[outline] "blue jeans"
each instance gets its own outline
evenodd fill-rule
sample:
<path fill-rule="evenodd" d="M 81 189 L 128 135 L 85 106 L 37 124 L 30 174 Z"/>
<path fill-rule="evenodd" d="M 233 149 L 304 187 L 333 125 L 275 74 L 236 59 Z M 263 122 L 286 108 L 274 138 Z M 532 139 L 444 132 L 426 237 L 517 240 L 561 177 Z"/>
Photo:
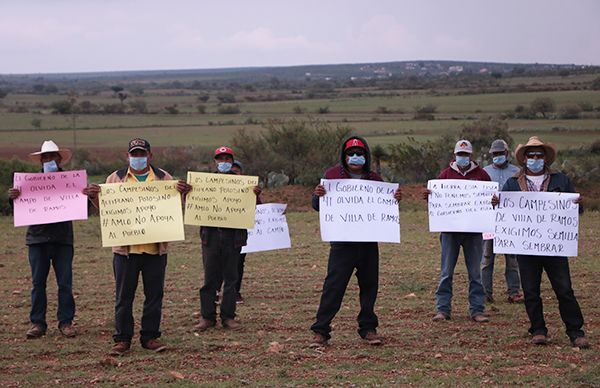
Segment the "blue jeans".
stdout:
<path fill-rule="evenodd" d="M 481 272 L 483 288 L 486 296 L 492 297 L 493 293 L 493 275 L 495 255 L 493 252 L 493 240 L 484 240 L 483 245 L 483 256 L 481 264 Z M 505 277 L 507 285 L 507 294 L 511 296 L 519 294 L 520 286 L 520 278 L 518 265 L 516 255 L 506 254 L 505 259 L 506 263 L 505 268 Z"/>
<path fill-rule="evenodd" d="M 72 323 L 75 313 L 75 304 L 72 292 L 72 265 L 74 250 L 72 245 L 49 243 L 29 245 L 29 260 L 32 276 L 31 306 L 30 321 L 34 324 L 39 324 L 46 328 L 47 326 L 46 320 L 47 300 L 46 289 L 47 279 L 51 264 L 54 270 L 58 287 L 58 301 L 57 318 L 59 322 L 59 326 Z"/>
<path fill-rule="evenodd" d="M 441 251 L 441 270 L 439 286 L 436 292 L 436 307 L 437 311 L 450 316 L 452 311 L 451 304 L 453 293 L 453 276 L 458 257 L 462 245 L 469 281 L 469 310 L 471 317 L 483 313 L 484 309 L 484 292 L 481 280 L 481 273 L 480 266 L 482 254 L 482 235 L 478 233 L 444 232 L 440 233 Z"/>
<path fill-rule="evenodd" d="M 531 324 L 528 332 L 533 335 L 543 334 L 547 336 L 547 330 L 544 318 L 543 305 L 540 288 L 542 272 L 546 272 L 558 301 L 559 312 L 566 328 L 566 333 L 571 340 L 584 336 L 583 326 L 584 321 L 580 307 L 577 301 L 572 288 L 568 258 L 564 257 L 529 256 L 518 254 L 517 258 L 520 270 L 526 310 Z"/>

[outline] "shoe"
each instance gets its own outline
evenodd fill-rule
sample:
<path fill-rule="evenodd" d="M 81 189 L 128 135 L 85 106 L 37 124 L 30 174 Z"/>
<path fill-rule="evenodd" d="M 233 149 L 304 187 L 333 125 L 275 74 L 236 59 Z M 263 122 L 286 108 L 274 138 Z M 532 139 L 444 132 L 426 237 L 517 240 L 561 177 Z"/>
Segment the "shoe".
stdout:
<path fill-rule="evenodd" d="M 77 329 L 70 323 L 66 324 L 64 324 L 59 326 L 59 330 L 63 336 L 68 338 L 72 338 L 78 335 Z"/>
<path fill-rule="evenodd" d="M 432 319 L 432 321 L 436 322 L 437 321 L 441 321 L 450 320 L 451 318 L 450 316 L 442 312 L 438 312 Z"/>
<path fill-rule="evenodd" d="M 130 349 L 130 342 L 116 342 L 112 347 L 110 352 L 109 353 L 110 355 L 115 356 L 121 356 L 127 353 Z"/>
<path fill-rule="evenodd" d="M 194 331 L 197 332 L 201 332 L 205 331 L 210 328 L 215 326 L 216 324 L 215 322 L 208 319 L 202 318 L 201 319 L 199 324 L 194 326 Z"/>
<path fill-rule="evenodd" d="M 238 330 L 242 328 L 241 324 L 233 319 L 225 319 L 224 321 L 223 319 L 222 325 L 225 329 L 234 330 Z"/>
<path fill-rule="evenodd" d="M 41 337 L 45 335 L 46 333 L 46 329 L 40 324 L 33 324 L 30 329 L 26 332 L 26 336 L 28 339 L 32 339 Z"/>
<path fill-rule="evenodd" d="M 485 298 L 485 303 L 490 304 L 496 303 L 495 302 L 495 301 L 492 295 L 486 295 Z"/>
<path fill-rule="evenodd" d="M 366 333 L 366 334 L 363 338 L 364 341 L 373 346 L 379 346 L 383 344 L 383 341 L 381 337 L 374 331 L 370 331 Z"/>
<path fill-rule="evenodd" d="M 146 342 L 142 344 L 142 347 L 149 350 L 159 353 L 164 351 L 167 349 L 167 345 L 155 339 L 151 339 Z"/>
<path fill-rule="evenodd" d="M 324 335 L 320 333 L 315 332 L 312 340 L 309 346 L 311 348 L 317 348 L 324 347 L 329 345 L 328 340 L 328 338 Z"/>
<path fill-rule="evenodd" d="M 508 302 L 511 303 L 524 303 L 524 296 L 520 294 L 516 294 L 508 296 Z"/>
<path fill-rule="evenodd" d="M 244 299 L 241 294 L 242 293 L 237 293 L 236 298 L 236 303 L 238 304 L 242 304 L 244 303 Z"/>
<path fill-rule="evenodd" d="M 531 340 L 531 343 L 535 345 L 546 345 L 548 342 L 547 336 L 542 334 L 536 334 L 538 335 L 534 335 Z"/>
<path fill-rule="evenodd" d="M 587 349 L 591 347 L 591 346 L 587 338 L 588 337 L 583 336 L 582 337 L 578 337 L 574 339 L 571 341 L 574 347 L 577 347 L 581 349 Z"/>
<path fill-rule="evenodd" d="M 489 318 L 484 315 L 481 313 L 480 313 L 471 317 L 471 318 L 474 322 L 481 323 L 485 323 L 489 322 Z"/>

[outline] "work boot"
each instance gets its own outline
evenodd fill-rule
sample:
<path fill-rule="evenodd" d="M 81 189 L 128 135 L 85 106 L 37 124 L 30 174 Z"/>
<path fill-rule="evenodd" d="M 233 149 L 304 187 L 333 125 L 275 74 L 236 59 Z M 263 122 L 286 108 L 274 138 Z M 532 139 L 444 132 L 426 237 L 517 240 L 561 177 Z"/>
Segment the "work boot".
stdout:
<path fill-rule="evenodd" d="M 534 335 L 531 340 L 531 343 L 535 345 L 546 345 L 548 342 L 547 336 L 542 334 L 536 334 L 538 335 Z"/>
<path fill-rule="evenodd" d="M 63 336 L 68 338 L 72 338 L 78 335 L 77 329 L 75 328 L 73 324 L 69 323 L 65 324 L 63 324 L 59 326 L 59 330 Z"/>
<path fill-rule="evenodd" d="M 155 339 L 151 339 L 142 344 L 143 349 L 144 348 L 158 353 L 165 351 L 167 349 L 167 345 Z"/>
<path fill-rule="evenodd" d="M 591 346 L 587 338 L 588 337 L 583 336 L 582 337 L 578 337 L 576 338 L 571 341 L 573 346 L 582 349 L 587 349 L 591 347 Z"/>
<path fill-rule="evenodd" d="M 126 354 L 130 349 L 130 342 L 116 342 L 112 347 L 110 352 L 109 353 L 110 355 L 115 356 L 121 356 Z"/>
<path fill-rule="evenodd" d="M 378 346 L 383 344 L 383 341 L 381 337 L 374 331 L 370 331 L 366 333 L 366 334 L 363 338 L 364 341 L 370 345 L 374 346 Z"/>
<path fill-rule="evenodd" d="M 315 332 L 311 342 L 309 346 L 311 348 L 317 348 L 324 347 L 329 345 L 328 340 L 328 338 L 324 335 L 320 333 Z"/>
<path fill-rule="evenodd" d="M 222 324 L 225 329 L 233 330 L 237 330 L 241 329 L 241 324 L 233 319 L 226 319 L 224 320 L 223 320 Z"/>
<path fill-rule="evenodd" d="M 38 338 L 46 334 L 46 330 L 43 325 L 39 324 L 33 324 L 30 329 L 26 332 L 26 336 L 29 340 L 30 339 Z"/>
<path fill-rule="evenodd" d="M 194 326 L 194 331 L 197 332 L 201 332 L 205 331 L 210 328 L 215 326 L 215 322 L 208 319 L 202 318 L 201 317 L 200 323 Z"/>

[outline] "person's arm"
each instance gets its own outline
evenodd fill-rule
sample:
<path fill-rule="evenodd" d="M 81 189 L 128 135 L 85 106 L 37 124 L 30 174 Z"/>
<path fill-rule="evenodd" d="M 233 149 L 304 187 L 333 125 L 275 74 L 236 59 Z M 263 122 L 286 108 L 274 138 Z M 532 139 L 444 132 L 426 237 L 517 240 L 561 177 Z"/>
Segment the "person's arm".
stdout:
<path fill-rule="evenodd" d="M 323 185 L 319 184 L 315 188 L 312 195 L 312 206 L 314 210 L 319 211 L 320 203 L 320 197 L 324 196 L 326 193 L 325 187 Z"/>

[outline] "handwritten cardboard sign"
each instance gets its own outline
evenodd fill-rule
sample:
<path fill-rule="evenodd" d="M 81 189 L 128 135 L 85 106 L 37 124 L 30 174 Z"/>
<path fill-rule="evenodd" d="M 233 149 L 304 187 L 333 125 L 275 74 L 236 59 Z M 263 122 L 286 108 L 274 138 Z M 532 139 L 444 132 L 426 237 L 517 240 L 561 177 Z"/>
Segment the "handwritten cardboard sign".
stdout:
<path fill-rule="evenodd" d="M 65 221 L 87 219 L 87 196 L 82 194 L 82 190 L 87 186 L 87 177 L 85 170 L 65 171 L 49 173 L 14 173 L 13 187 L 20 189 L 21 194 L 14 202 L 14 226 L 20 226 L 55 223 Z"/>
<path fill-rule="evenodd" d="M 192 189 L 186 196 L 185 224 L 228 228 L 249 229 L 254 226 L 256 205 L 256 196 L 252 190 L 258 183 L 258 177 L 241 175 L 208 173 L 188 172 L 187 183 L 191 185 Z"/>
<path fill-rule="evenodd" d="M 181 195 L 176 189 L 176 180 L 161 181 L 100 184 L 101 190 L 99 201 L 102 241 L 104 247 L 133 245 L 183 240 L 185 240 L 183 222 Z"/>
<path fill-rule="evenodd" d="M 429 228 L 430 232 L 467 232 L 478 233 L 491 232 L 494 228 L 494 222 L 495 212 L 491 204 L 492 196 L 498 192 L 498 182 L 452 179 L 428 180 L 428 188 L 431 192 L 428 200 Z"/>
<path fill-rule="evenodd" d="M 262 204 L 256 206 L 256 211 L 255 224 L 254 228 L 248 230 L 248 236 L 247 245 L 242 248 L 242 253 L 246 253 L 291 248 L 291 243 L 287 221 L 284 213 L 287 205 L 283 204 L 274 204 Z"/>
<path fill-rule="evenodd" d="M 500 205 L 497 207 L 494 243 L 494 252 L 499 253 L 525 255 L 552 256 L 578 256 L 578 246 L 579 205 L 573 202 L 580 194 L 572 193 L 528 192 L 500 192 Z"/>
<path fill-rule="evenodd" d="M 338 179 L 332 180 L 322 179 L 321 184 L 325 186 L 326 194 L 320 198 L 320 221 L 321 237 L 323 241 L 385 242 L 400 243 L 400 223 L 398 203 L 394 198 L 394 192 L 398 189 L 398 184 L 356 179 Z"/>

